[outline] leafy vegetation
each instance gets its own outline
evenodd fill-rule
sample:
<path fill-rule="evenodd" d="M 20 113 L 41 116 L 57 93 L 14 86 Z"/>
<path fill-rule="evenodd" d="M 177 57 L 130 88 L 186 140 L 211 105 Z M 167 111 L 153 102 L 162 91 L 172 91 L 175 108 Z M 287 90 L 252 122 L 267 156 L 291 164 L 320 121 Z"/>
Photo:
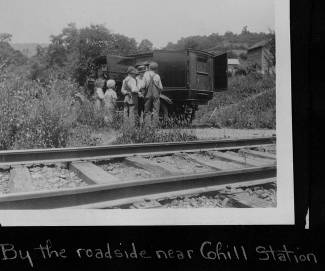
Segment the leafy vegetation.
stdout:
<path fill-rule="evenodd" d="M 58 82 L 54 81 L 49 85 L 45 87 L 34 81 L 24 79 L 26 78 L 10 75 L 6 79 L 0 83 L 0 141 L 0 149 L 22 148 L 55 147 L 65 146 L 69 128 L 74 121 L 74 115 L 71 109 L 72 96 L 70 92 L 74 87 L 74 84 L 70 82 Z"/>
<path fill-rule="evenodd" d="M 96 111 L 92 101 L 78 98 L 83 92 L 83 85 L 87 76 L 93 71 L 95 57 L 106 54 L 122 55 L 153 50 L 153 45 L 149 40 L 145 39 L 138 44 L 134 39 L 112 32 L 103 25 L 92 25 L 88 27 L 77 28 L 75 24 L 69 24 L 57 35 L 51 36 L 51 41 L 48 47 L 37 46 L 35 56 L 28 58 L 11 46 L 11 35 L 7 33 L 0 34 L 0 149 L 38 148 L 95 145 L 99 143 L 97 138 L 92 137 L 93 130 L 109 128 L 118 130 L 117 144 L 195 140 L 196 136 L 191 133 L 185 132 L 183 128 L 189 125 L 184 120 L 175 118 L 166 120 L 157 127 L 153 128 L 148 126 L 132 127 L 122 122 L 123 118 L 121 114 L 117 113 L 111 123 L 106 122 L 102 111 Z M 274 128 L 275 124 L 275 103 L 274 78 L 251 73 L 247 76 L 238 76 L 230 79 L 229 91 L 222 93 L 217 93 L 207 106 L 199 110 L 196 121 L 200 123 L 208 122 L 215 126 L 243 128 L 253 128 L 257 127 Z M 208 36 L 194 36 L 180 39 L 176 44 L 170 43 L 164 49 L 210 49 L 214 52 L 231 50 L 240 52 L 255 43 L 265 39 L 274 38 L 274 33 L 251 33 L 245 27 L 239 35 L 227 31 L 223 36 L 215 33 Z"/>
<path fill-rule="evenodd" d="M 197 140 L 196 136 L 190 132 L 182 129 L 183 125 L 179 124 L 171 125 L 169 129 L 161 129 L 161 126 L 155 126 L 155 127 L 148 125 L 142 125 L 138 127 L 131 126 L 127 124 L 123 125 L 119 131 L 115 144 L 143 143 L 164 142 L 187 141 Z"/>
<path fill-rule="evenodd" d="M 275 129 L 275 112 L 276 107 L 275 100 L 275 76 L 265 76 L 255 73 L 251 73 L 246 76 L 237 76 L 229 78 L 229 84 L 228 91 L 225 92 L 215 93 L 213 99 L 205 106 L 201 107 L 197 113 L 195 124 L 208 124 L 217 127 L 246 128 L 270 128 Z"/>
<path fill-rule="evenodd" d="M 42 76 L 42 71 L 51 70 L 57 70 L 61 72 L 61 76 L 70 76 L 82 86 L 86 80 L 86 76 L 90 74 L 93 66 L 93 62 L 96 57 L 110 53 L 119 55 L 133 53 L 137 51 L 137 45 L 135 40 L 119 34 L 115 34 L 110 31 L 103 25 L 91 25 L 91 26 L 78 29 L 75 24 L 72 23 L 65 27 L 60 34 L 51 36 L 51 42 L 47 48 L 38 48 L 36 56 L 32 58 L 33 64 L 32 75 L 32 79 L 37 79 L 40 73 Z"/>
<path fill-rule="evenodd" d="M 244 26 L 240 34 L 236 34 L 230 31 L 225 32 L 223 36 L 218 33 L 213 33 L 207 36 L 200 36 L 198 35 L 194 36 L 184 37 L 179 40 L 175 43 L 168 43 L 164 49 L 186 49 L 188 48 L 204 50 L 209 50 L 207 49 L 218 51 L 218 50 L 223 51 L 239 49 L 247 49 L 254 44 L 263 40 L 269 40 L 274 36 L 274 32 L 270 30 L 270 33 L 258 33 L 250 32 L 246 26 Z"/>
<path fill-rule="evenodd" d="M 103 112 L 96 112 L 91 102 L 79 103 L 75 95 L 79 90 L 78 85 L 70 80 L 54 79 L 45 85 L 39 82 L 30 80 L 13 74 L 7 74 L 5 80 L 0 80 L 0 149 L 44 148 L 73 146 L 94 145 L 99 141 L 91 137 L 92 132 L 99 127 L 105 127 Z"/>
<path fill-rule="evenodd" d="M 16 65 L 24 65 L 27 61 L 27 57 L 23 55 L 20 51 L 13 49 L 9 42 L 11 41 L 11 35 L 7 33 L 4 33 L 0 34 L 0 72 L 3 67 L 7 66 Z"/>
<path fill-rule="evenodd" d="M 93 71 L 94 65 L 94 60 L 99 56 L 108 54 L 117 55 L 123 55 L 152 50 L 153 44 L 147 39 L 141 41 L 138 46 L 134 38 L 130 38 L 126 36 L 112 32 L 103 25 L 90 25 L 89 27 L 77 28 L 75 24 L 71 23 L 64 28 L 60 34 L 51 36 L 51 42 L 47 48 L 37 47 L 37 53 L 32 59 L 31 79 L 35 79 L 43 80 L 49 72 L 52 73 L 55 71 L 62 77 L 71 77 L 81 85 L 85 83 L 87 76 Z"/>
<path fill-rule="evenodd" d="M 275 129 L 276 122 L 275 99 L 275 88 L 266 91 L 258 95 L 256 95 L 237 104 L 223 108 L 216 113 L 211 120 L 212 125 L 219 127 L 246 128 L 258 128 Z"/>

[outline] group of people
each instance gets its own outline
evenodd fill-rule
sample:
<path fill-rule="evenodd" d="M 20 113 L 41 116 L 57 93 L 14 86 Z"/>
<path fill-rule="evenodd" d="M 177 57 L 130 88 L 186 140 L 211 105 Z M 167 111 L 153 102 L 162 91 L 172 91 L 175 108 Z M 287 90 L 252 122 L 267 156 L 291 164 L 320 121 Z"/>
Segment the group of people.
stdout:
<path fill-rule="evenodd" d="M 135 67 L 131 66 L 127 68 L 127 75 L 122 84 L 121 92 L 124 97 L 124 112 L 123 110 L 124 121 L 132 125 L 139 125 L 141 118 L 145 124 L 157 125 L 159 120 L 160 98 L 160 94 L 163 88 L 159 74 L 157 73 L 158 69 L 158 64 L 153 61 L 148 64 L 139 65 Z M 95 99 L 96 107 L 99 111 L 104 106 L 105 114 L 105 120 L 108 122 L 113 121 L 116 108 L 116 102 L 117 98 L 116 91 L 116 85 L 115 81 L 111 79 L 106 81 L 107 89 L 104 95 L 103 89 L 105 84 L 105 79 L 100 76 L 95 82 Z"/>

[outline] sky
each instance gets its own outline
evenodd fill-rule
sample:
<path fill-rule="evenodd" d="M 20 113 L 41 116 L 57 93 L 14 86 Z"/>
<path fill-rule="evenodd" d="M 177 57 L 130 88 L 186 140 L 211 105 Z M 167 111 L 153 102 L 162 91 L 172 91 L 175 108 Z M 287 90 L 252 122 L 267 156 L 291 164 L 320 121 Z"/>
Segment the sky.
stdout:
<path fill-rule="evenodd" d="M 158 48 L 165 46 L 169 42 L 175 42 L 182 37 L 193 35 L 208 35 L 212 33 L 224 34 L 227 30 L 238 34 L 246 24 L 250 32 L 266 32 L 270 29 L 274 30 L 274 0 L 0 0 L 0 33 L 9 33 L 13 35 L 12 42 L 19 43 L 31 42 L 42 43 L 48 43 L 50 35 L 57 35 L 69 23 L 74 22 L 79 27 L 89 26 L 91 24 L 103 24 L 114 33 L 119 33 L 134 38 L 139 42 L 143 39 L 149 39 Z"/>

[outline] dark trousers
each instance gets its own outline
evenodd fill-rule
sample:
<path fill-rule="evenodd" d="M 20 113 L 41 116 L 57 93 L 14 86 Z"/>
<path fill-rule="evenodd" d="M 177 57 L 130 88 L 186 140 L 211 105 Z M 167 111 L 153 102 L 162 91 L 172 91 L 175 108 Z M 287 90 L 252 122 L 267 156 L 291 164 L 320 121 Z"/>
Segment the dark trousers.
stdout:
<path fill-rule="evenodd" d="M 126 121 L 131 125 L 137 125 L 139 124 L 138 105 L 138 94 L 136 93 L 132 93 L 132 104 L 130 104 L 126 102 L 124 104 L 124 120 Z"/>
<path fill-rule="evenodd" d="M 138 113 L 139 101 L 138 93 L 132 93 L 132 98 L 134 106 L 133 107 L 134 123 L 136 125 L 140 124 L 139 123 L 139 117 Z"/>
<path fill-rule="evenodd" d="M 145 98 L 144 111 L 144 115 L 145 123 L 151 123 L 151 113 L 152 115 L 152 119 L 153 125 L 157 125 L 159 120 L 160 101 L 160 97 L 152 96 L 150 96 Z"/>
<path fill-rule="evenodd" d="M 138 100 L 138 114 L 140 118 L 142 114 L 143 111 L 144 113 L 144 110 L 145 102 L 143 97 L 139 97 Z"/>

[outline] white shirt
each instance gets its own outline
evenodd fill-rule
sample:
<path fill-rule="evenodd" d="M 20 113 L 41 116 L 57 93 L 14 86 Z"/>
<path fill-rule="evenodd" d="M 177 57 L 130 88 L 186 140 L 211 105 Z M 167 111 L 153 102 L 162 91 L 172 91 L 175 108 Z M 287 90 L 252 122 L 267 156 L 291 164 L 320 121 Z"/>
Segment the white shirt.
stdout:
<path fill-rule="evenodd" d="M 140 90 L 144 88 L 145 88 L 145 83 L 144 76 L 138 76 L 136 77 L 137 85 L 137 86 L 139 89 Z"/>
<path fill-rule="evenodd" d="M 104 93 L 102 89 L 103 88 L 96 88 L 96 97 L 100 99 L 103 99 L 104 97 Z"/>
<path fill-rule="evenodd" d="M 137 87 L 137 83 L 136 79 L 131 76 L 128 75 L 123 81 L 121 91 L 123 95 L 129 94 L 130 90 L 132 92 L 139 92 L 139 88 Z"/>
<path fill-rule="evenodd" d="M 110 89 L 106 90 L 106 91 L 104 95 L 104 100 L 112 100 L 116 99 L 115 100 L 117 99 L 117 95 L 115 91 L 113 89 Z"/>
<path fill-rule="evenodd" d="M 117 95 L 115 91 L 112 89 L 107 89 L 104 95 L 104 101 L 106 106 L 110 107 L 114 106 L 115 103 L 117 99 Z"/>

